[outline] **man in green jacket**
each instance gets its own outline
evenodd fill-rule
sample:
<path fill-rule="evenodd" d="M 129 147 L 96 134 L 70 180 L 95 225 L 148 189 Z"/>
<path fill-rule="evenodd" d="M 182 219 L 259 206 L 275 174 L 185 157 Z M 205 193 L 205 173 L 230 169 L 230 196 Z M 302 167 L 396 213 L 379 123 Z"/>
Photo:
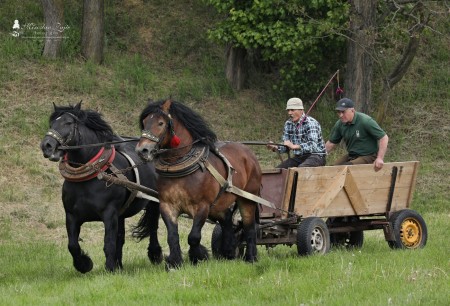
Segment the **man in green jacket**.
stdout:
<path fill-rule="evenodd" d="M 374 119 L 363 113 L 357 112 L 354 108 L 354 103 L 351 99 L 343 98 L 337 102 L 336 110 L 339 118 L 333 128 L 329 139 L 325 145 L 327 153 L 331 152 L 343 139 L 348 153 L 336 161 L 334 165 L 368 164 L 373 163 L 375 171 L 380 170 L 384 164 L 384 156 L 387 150 L 388 140 L 388 136 L 380 127 Z"/>

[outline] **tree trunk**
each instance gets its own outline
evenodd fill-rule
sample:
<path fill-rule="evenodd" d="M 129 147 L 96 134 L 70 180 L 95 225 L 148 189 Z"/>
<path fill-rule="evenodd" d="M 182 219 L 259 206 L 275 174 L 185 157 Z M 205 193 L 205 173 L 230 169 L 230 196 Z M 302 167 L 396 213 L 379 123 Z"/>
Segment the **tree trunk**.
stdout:
<path fill-rule="evenodd" d="M 45 37 L 44 48 L 42 54 L 43 56 L 51 58 L 55 58 L 59 56 L 60 51 L 62 43 L 64 27 L 64 9 L 63 0 L 41 0 L 43 8 L 45 22 L 45 26 L 46 32 Z"/>
<path fill-rule="evenodd" d="M 103 60 L 104 32 L 104 0 L 84 0 L 83 11 L 83 15 L 82 36 L 81 40 L 82 54 L 86 60 L 91 60 L 97 63 L 101 63 Z"/>
<path fill-rule="evenodd" d="M 350 24 L 349 28 L 350 32 L 347 47 L 347 65 L 345 75 L 345 96 L 352 99 L 355 103 L 357 109 L 363 112 L 369 112 L 372 101 L 372 96 L 373 62 L 371 52 L 373 51 L 376 34 L 376 10 L 378 0 L 350 0 L 351 7 L 350 14 Z"/>
<path fill-rule="evenodd" d="M 419 22 L 412 27 L 414 30 L 410 32 L 409 42 L 404 51 L 401 58 L 389 76 L 384 79 L 383 91 L 377 110 L 376 119 L 378 122 L 382 122 L 386 114 L 390 101 L 390 93 L 393 87 L 403 78 L 410 66 L 418 51 L 420 45 L 421 35 L 425 27 L 428 23 L 430 19 L 424 17 L 423 10 L 423 4 L 419 2 L 416 7 L 420 18 L 418 18 Z"/>
<path fill-rule="evenodd" d="M 390 93 L 395 84 L 397 84 L 403 77 L 406 73 L 410 66 L 418 50 L 420 42 L 420 37 L 416 36 L 411 36 L 409 43 L 405 50 L 401 59 L 397 65 L 388 77 L 384 81 L 383 91 L 377 110 L 376 119 L 379 123 L 383 121 L 385 115 L 389 105 L 390 101 Z"/>
<path fill-rule="evenodd" d="M 247 53 L 246 49 L 242 48 L 236 48 L 229 46 L 227 50 L 226 75 L 228 81 L 232 88 L 236 90 L 240 90 L 244 88 L 247 78 L 247 72 L 246 59 Z"/>

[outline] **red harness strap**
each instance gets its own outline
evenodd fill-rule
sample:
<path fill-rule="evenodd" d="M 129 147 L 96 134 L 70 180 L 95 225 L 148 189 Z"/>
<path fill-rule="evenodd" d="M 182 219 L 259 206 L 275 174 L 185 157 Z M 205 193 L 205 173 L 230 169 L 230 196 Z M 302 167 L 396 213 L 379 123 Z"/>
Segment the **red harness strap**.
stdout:
<path fill-rule="evenodd" d="M 107 170 L 111 165 L 115 158 L 115 154 L 116 152 L 114 147 L 106 149 L 103 146 L 98 153 L 90 160 L 85 164 L 79 167 L 73 167 L 69 165 L 67 154 L 63 158 L 59 165 L 59 169 L 62 176 L 68 181 L 74 182 L 78 182 L 87 181 L 97 177 L 99 172 Z"/>

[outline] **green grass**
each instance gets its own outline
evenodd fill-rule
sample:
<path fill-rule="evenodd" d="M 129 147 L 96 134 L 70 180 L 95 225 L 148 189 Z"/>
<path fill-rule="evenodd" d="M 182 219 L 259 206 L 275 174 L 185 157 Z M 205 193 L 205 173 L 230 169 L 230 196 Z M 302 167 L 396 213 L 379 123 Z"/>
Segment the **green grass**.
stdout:
<path fill-rule="evenodd" d="M 124 271 L 112 274 L 106 273 L 103 269 L 104 258 L 100 243 L 95 245 L 85 240 L 81 243 L 86 246 L 95 263 L 94 271 L 84 275 L 76 272 L 71 264 L 71 258 L 64 244 L 45 242 L 32 242 L 24 244 L 14 242 L 2 243 L 0 252 L 2 305 L 31 304 L 37 305 L 96 304 L 118 305 L 124 303 L 135 305 L 149 302 L 153 304 L 240 305 L 315 305 L 345 305 L 350 302 L 355 305 L 446 305 L 448 301 L 449 265 L 446 231 L 448 216 L 428 213 L 423 216 L 428 223 L 430 238 L 426 247 L 420 250 L 391 250 L 383 238 L 382 231 L 366 232 L 365 243 L 361 249 L 351 251 L 335 249 L 325 256 L 297 257 L 296 247 L 278 246 L 267 251 L 259 246 L 259 261 L 254 264 L 247 264 L 241 261 L 220 261 L 213 259 L 195 266 L 186 263 L 180 270 L 166 273 L 163 265 L 152 265 L 145 256 L 145 241 L 137 244 L 129 240 L 124 247 Z M 183 247 L 186 255 L 186 243 L 183 239 Z M 96 231 L 96 227 L 91 226 L 89 230 Z"/>

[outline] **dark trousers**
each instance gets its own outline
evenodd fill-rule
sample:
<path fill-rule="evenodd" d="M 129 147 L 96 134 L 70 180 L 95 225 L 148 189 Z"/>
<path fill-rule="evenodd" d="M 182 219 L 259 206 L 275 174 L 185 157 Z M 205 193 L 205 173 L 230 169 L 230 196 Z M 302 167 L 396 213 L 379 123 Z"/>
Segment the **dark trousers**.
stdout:
<path fill-rule="evenodd" d="M 377 154 L 370 155 L 364 156 L 350 156 L 347 154 L 340 158 L 334 162 L 334 165 L 347 165 L 366 164 L 371 164 L 376 160 Z"/>
<path fill-rule="evenodd" d="M 307 154 L 303 155 L 295 155 L 292 157 L 290 157 L 278 165 L 276 168 L 284 168 L 286 169 L 292 167 L 312 167 L 325 166 L 326 162 L 326 158 L 325 154 L 321 155 L 317 154 Z"/>

